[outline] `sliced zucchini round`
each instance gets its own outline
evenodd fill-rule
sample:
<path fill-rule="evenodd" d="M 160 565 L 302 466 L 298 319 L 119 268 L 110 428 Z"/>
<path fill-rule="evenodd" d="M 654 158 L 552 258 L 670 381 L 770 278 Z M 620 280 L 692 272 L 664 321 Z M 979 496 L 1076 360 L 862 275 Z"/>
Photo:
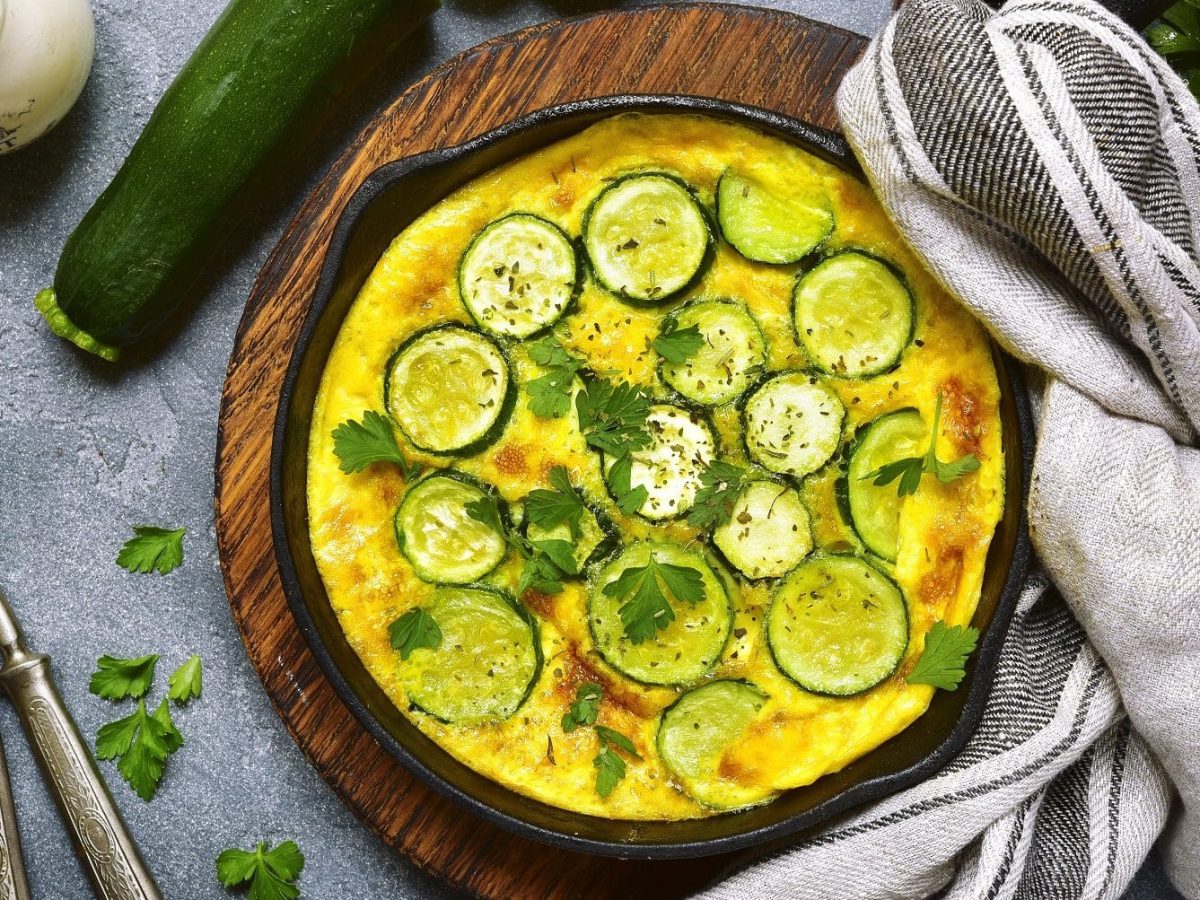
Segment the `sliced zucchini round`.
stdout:
<path fill-rule="evenodd" d="M 906 409 L 885 415 L 871 422 L 856 440 L 851 448 L 844 489 L 850 524 L 869 551 L 890 562 L 897 559 L 900 514 L 903 501 L 894 483 L 877 487 L 867 476 L 881 467 L 902 458 L 919 457 L 925 450 L 929 437 L 928 430 L 917 411 Z"/>
<path fill-rule="evenodd" d="M 717 680 L 685 693 L 662 713 L 657 736 L 657 747 L 663 763 L 690 796 L 708 807 L 723 810 L 741 808 L 763 802 L 775 795 L 771 788 L 761 785 L 744 785 L 722 774 L 721 763 L 727 751 L 739 741 L 760 713 L 768 698 L 758 687 L 745 681 Z"/>
<path fill-rule="evenodd" d="M 808 692 L 834 696 L 847 696 L 867 691 L 892 675 L 905 653 L 908 642 L 907 606 L 898 585 L 860 557 L 832 555 L 813 557 L 800 565 L 783 581 L 772 600 L 766 616 L 766 634 L 774 660 L 781 671 Z"/>
<path fill-rule="evenodd" d="M 595 563 L 607 556 L 616 547 L 618 540 L 618 532 L 615 525 L 604 512 L 590 505 L 586 505 L 580 521 L 580 536 L 578 540 L 573 539 L 569 524 L 564 522 L 552 527 L 543 527 L 529 523 L 526 527 L 526 536 L 530 541 L 562 540 L 574 545 L 574 557 L 578 570 L 582 572 L 585 566 Z"/>
<path fill-rule="evenodd" d="M 507 543 L 504 536 L 491 527 L 471 517 L 466 505 L 485 496 L 485 489 L 462 474 L 443 470 L 427 476 L 409 488 L 393 519 L 398 547 L 423 581 L 446 584 L 463 584 L 475 581 L 492 571 L 507 554 Z"/>
<path fill-rule="evenodd" d="M 386 370 L 384 400 L 386 409 L 413 446 L 429 453 L 463 455 L 477 452 L 499 437 L 512 406 L 515 392 L 508 362 L 500 347 L 493 340 L 475 329 L 454 323 L 435 326 L 410 336 L 391 357 Z"/>
<path fill-rule="evenodd" d="M 791 371 L 774 375 L 760 384 L 747 398 L 742 410 L 743 435 L 748 455 L 765 468 L 776 473 L 802 477 L 818 469 L 830 459 L 839 445 L 845 408 L 832 390 L 804 372 Z"/>
<path fill-rule="evenodd" d="M 814 363 L 827 373 L 841 377 L 861 378 L 883 373 L 895 367 L 912 336 L 915 318 L 914 300 L 900 274 L 890 264 L 863 252 L 851 250 L 836 253 L 824 259 L 797 282 L 793 295 L 793 316 L 799 341 Z"/>
<path fill-rule="evenodd" d="M 480 328 L 496 336 L 523 339 L 542 331 L 563 315 L 577 293 L 578 267 L 575 247 L 568 236 L 555 224 L 529 213 L 513 213 L 492 222 L 476 235 L 461 258 L 458 270 L 459 292 L 465 307 Z"/>
<path fill-rule="evenodd" d="M 597 651 L 615 669 L 639 682 L 662 685 L 689 683 L 710 671 L 718 662 L 732 627 L 732 606 L 724 583 L 701 553 L 675 544 L 644 541 L 629 545 L 600 572 L 591 592 L 588 607 L 589 625 Z M 652 553 L 657 563 L 691 568 L 700 573 L 704 589 L 704 597 L 698 603 L 677 600 L 666 592 L 675 618 L 653 638 L 636 644 L 626 636 L 619 611 L 629 598 L 607 596 L 603 589 L 629 569 L 647 566 Z"/>
<path fill-rule="evenodd" d="M 713 531 L 713 542 L 728 562 L 751 580 L 780 577 L 795 568 L 813 549 L 810 517 L 797 491 L 791 487 L 767 480 L 752 481 L 743 488 L 733 505 L 730 518 Z"/>
<path fill-rule="evenodd" d="M 728 402 L 741 395 L 762 371 L 766 360 L 766 342 L 758 322 L 743 303 L 727 299 L 710 299 L 690 303 L 673 316 L 664 320 L 663 331 L 696 327 L 704 339 L 704 345 L 681 364 L 662 359 L 660 370 L 663 381 L 686 398 L 698 403 L 713 406 Z"/>
<path fill-rule="evenodd" d="M 447 723 L 458 724 L 504 720 L 521 706 L 538 678 L 543 660 L 537 626 L 532 616 L 509 596 L 492 588 L 476 586 L 440 588 L 423 607 L 432 617 L 443 635 L 438 649 L 416 648 L 407 660 L 400 662 L 399 674 L 412 705 Z"/>
<path fill-rule="evenodd" d="M 587 209 L 582 222 L 583 243 L 597 281 L 610 292 L 635 303 L 654 304 L 665 302 L 689 288 L 700 276 L 710 259 L 713 240 L 707 214 L 686 183 L 673 175 L 657 172 L 642 172 L 620 177 L 604 188 Z"/>
<path fill-rule="evenodd" d="M 718 222 L 726 241 L 744 257 L 753 261 L 774 264 L 789 264 L 797 262 L 820 246 L 833 231 L 834 217 L 828 205 L 817 205 L 799 202 L 772 191 L 754 179 L 726 170 L 718 182 L 717 193 Z"/>
<path fill-rule="evenodd" d="M 664 520 L 684 514 L 691 508 L 701 484 L 701 474 L 716 455 L 716 440 L 710 424 L 700 415 L 670 404 L 655 404 L 650 406 L 646 427 L 651 439 L 649 445 L 631 454 L 631 487 L 644 486 L 647 491 L 647 498 L 636 512 L 643 517 L 655 521 Z M 614 459 L 606 455 L 604 459 L 605 473 L 611 470 Z"/>

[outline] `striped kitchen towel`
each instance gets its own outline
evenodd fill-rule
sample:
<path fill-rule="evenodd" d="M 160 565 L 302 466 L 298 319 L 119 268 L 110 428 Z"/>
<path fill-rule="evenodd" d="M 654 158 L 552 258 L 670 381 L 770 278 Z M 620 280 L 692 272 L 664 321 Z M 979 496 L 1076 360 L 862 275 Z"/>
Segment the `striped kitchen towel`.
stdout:
<path fill-rule="evenodd" d="M 1128 26 L 1089 0 L 1012 0 L 997 14 L 975 0 L 909 0 L 841 85 L 838 106 L 845 132 L 886 209 L 933 273 L 982 320 L 1001 344 L 1029 367 L 1040 423 L 1028 512 L 1040 562 L 1021 597 L 982 724 L 967 748 L 938 775 L 905 792 L 849 815 L 795 848 L 743 867 L 706 892 L 713 898 L 980 898 L 1118 898 L 1165 827 L 1167 872 L 1184 895 L 1200 899 L 1200 449 L 1200 111 L 1184 85 Z"/>

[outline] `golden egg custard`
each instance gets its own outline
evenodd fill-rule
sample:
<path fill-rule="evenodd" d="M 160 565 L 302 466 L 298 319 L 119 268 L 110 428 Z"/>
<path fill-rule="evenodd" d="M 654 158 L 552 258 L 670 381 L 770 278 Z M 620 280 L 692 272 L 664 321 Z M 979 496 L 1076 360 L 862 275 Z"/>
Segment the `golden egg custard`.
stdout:
<path fill-rule="evenodd" d="M 630 820 L 685 820 L 762 802 L 842 768 L 908 727 L 926 710 L 934 690 L 954 688 L 972 643 L 966 630 L 979 599 L 987 551 L 1005 502 L 999 389 L 989 343 L 979 326 L 922 269 L 863 182 L 797 147 L 743 126 L 695 114 L 618 115 L 476 179 L 433 207 L 395 238 L 349 311 L 327 362 L 311 423 L 307 491 L 312 549 L 341 628 L 379 685 L 421 730 L 463 763 L 525 796 L 582 813 Z"/>

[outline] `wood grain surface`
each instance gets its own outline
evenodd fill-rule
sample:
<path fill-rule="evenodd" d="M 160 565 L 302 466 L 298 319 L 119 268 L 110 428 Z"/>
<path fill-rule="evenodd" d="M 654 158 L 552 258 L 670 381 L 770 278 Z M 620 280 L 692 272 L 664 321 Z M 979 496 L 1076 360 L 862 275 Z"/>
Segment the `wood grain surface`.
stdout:
<path fill-rule="evenodd" d="M 623 862 L 561 851 L 512 835 L 469 814 L 416 780 L 374 741 L 339 700 L 304 643 L 285 600 L 272 547 L 268 491 L 271 433 L 288 359 L 309 306 L 334 223 L 353 192 L 377 166 L 419 152 L 455 145 L 535 109 L 583 98 L 630 93 L 684 94 L 711 97 L 769 108 L 829 129 L 837 127 L 833 101 L 838 82 L 866 44 L 863 37 L 781 12 L 714 4 L 682 4 L 603 13 L 537 26 L 492 40 L 453 58 L 407 90 L 359 134 L 304 203 L 265 264 L 249 297 L 231 356 L 220 409 L 215 498 L 219 554 L 233 615 L 254 665 L 283 722 L 325 780 L 370 829 L 419 866 L 474 894 L 495 898 L 680 896 L 694 890 L 736 861 L 728 856 L 676 862 Z"/>

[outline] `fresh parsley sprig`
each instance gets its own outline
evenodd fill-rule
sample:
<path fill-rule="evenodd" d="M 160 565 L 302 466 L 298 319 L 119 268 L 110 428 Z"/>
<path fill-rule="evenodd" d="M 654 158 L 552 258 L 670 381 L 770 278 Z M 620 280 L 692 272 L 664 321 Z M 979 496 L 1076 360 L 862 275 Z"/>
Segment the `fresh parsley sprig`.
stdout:
<path fill-rule="evenodd" d="M 648 498 L 648 489 L 643 485 L 632 486 L 632 456 L 628 451 L 616 457 L 607 474 L 607 480 L 616 503 L 623 514 L 632 515 L 638 511 Z"/>
<path fill-rule="evenodd" d="M 929 684 L 941 689 L 951 691 L 956 690 L 965 675 L 966 658 L 975 650 L 980 632 L 973 627 L 961 625 L 950 627 L 940 620 L 933 624 L 926 636 L 925 645 L 921 656 L 905 680 L 911 684 Z"/>
<path fill-rule="evenodd" d="M 97 669 L 92 675 L 89 682 L 89 692 L 103 698 L 113 700 L 120 700 L 128 697 L 137 698 L 143 697 L 149 689 L 153 680 L 156 664 L 159 658 L 157 654 L 151 654 L 141 657 L 124 659 L 105 655 L 100 657 L 97 663 Z"/>
<path fill-rule="evenodd" d="M 673 364 L 681 364 L 694 355 L 705 343 L 705 339 L 696 325 L 680 329 L 674 320 L 670 320 L 664 330 L 651 343 L 652 348 L 665 360 Z"/>
<path fill-rule="evenodd" d="M 144 573 L 155 571 L 162 575 L 167 574 L 180 566 L 184 560 L 183 540 L 186 533 L 186 528 L 171 529 L 147 525 L 133 526 L 135 536 L 125 543 L 116 558 L 117 564 L 131 572 Z"/>
<path fill-rule="evenodd" d="M 216 861 L 216 871 L 218 882 L 227 889 L 248 884 L 247 899 L 252 900 L 296 900 L 300 895 L 300 890 L 295 884 L 304 866 L 304 856 L 295 842 L 287 840 L 270 849 L 265 842 L 259 842 L 254 850 L 231 848 L 221 851 Z"/>
<path fill-rule="evenodd" d="M 561 418 L 570 410 L 570 397 L 574 378 L 584 366 L 584 362 L 564 349 L 556 338 L 548 336 L 529 345 L 530 356 L 538 365 L 547 370 L 545 374 L 531 380 L 525 386 L 529 396 L 528 407 L 539 418 Z"/>
<path fill-rule="evenodd" d="M 434 650 L 439 648 L 443 639 L 443 633 L 432 615 L 422 608 L 418 607 L 406 612 L 389 625 L 389 638 L 391 646 L 400 653 L 402 660 L 406 661 L 416 649 L 424 648 Z"/>
<path fill-rule="evenodd" d="M 625 777 L 627 770 L 625 761 L 615 750 L 620 750 L 636 759 L 641 759 L 636 747 L 628 737 L 608 727 L 597 724 L 598 711 L 603 695 L 603 686 L 593 682 L 586 682 L 577 688 L 576 699 L 562 719 L 562 730 L 567 734 L 585 726 L 592 726 L 599 743 L 599 750 L 592 761 L 596 771 L 596 791 L 604 800 L 611 794 L 621 779 Z"/>
<path fill-rule="evenodd" d="M 613 382 L 599 377 L 588 380 L 575 398 L 580 429 L 588 445 L 615 457 L 648 446 L 651 439 L 646 427 L 646 420 L 649 414 L 650 397 L 643 387 L 624 382 Z"/>
<path fill-rule="evenodd" d="M 408 460 L 398 445 L 390 422 L 377 411 L 365 410 L 361 421 L 349 420 L 340 424 L 333 430 L 334 452 L 338 457 L 341 471 L 348 474 L 360 471 L 373 463 L 384 462 L 397 464 L 405 481 L 412 480 L 421 472 L 421 466 Z"/>
<path fill-rule="evenodd" d="M 525 513 L 529 523 L 540 528 L 551 529 L 564 523 L 568 525 L 572 540 L 579 540 L 581 533 L 581 522 L 586 509 L 582 499 L 571 483 L 566 469 L 562 466 L 555 466 L 549 473 L 548 479 L 553 489 L 538 488 L 531 491 L 525 499 Z"/>
<path fill-rule="evenodd" d="M 874 485 L 883 486 L 899 478 L 898 495 L 903 496 L 915 494 L 919 488 L 924 473 L 934 474 L 941 483 L 946 484 L 979 469 L 981 462 L 972 454 L 966 454 L 950 462 L 943 462 L 936 456 L 936 443 L 939 434 L 943 397 L 939 390 L 937 398 L 931 438 L 925 456 L 900 459 L 882 466 L 862 476 L 862 480 L 873 479 Z"/>
<path fill-rule="evenodd" d="M 166 760 L 183 745 L 183 739 L 173 722 L 166 698 L 153 713 L 148 713 L 144 699 L 139 699 L 137 707 L 132 714 L 101 726 L 96 736 L 96 752 L 100 759 L 118 759 L 118 771 L 140 797 L 147 802 L 154 797 L 165 769 Z"/>
<path fill-rule="evenodd" d="M 544 594 L 557 594 L 563 590 L 563 580 L 578 574 L 573 545 L 569 542 L 555 539 L 534 541 L 507 527 L 500 513 L 498 501 L 490 494 L 485 494 L 478 499 L 465 505 L 470 517 L 488 526 L 504 537 L 507 542 L 525 561 L 517 587 L 517 594 L 521 595 L 527 590 L 531 589 Z"/>
<path fill-rule="evenodd" d="M 192 654 L 170 677 L 168 683 L 169 687 L 168 694 L 169 698 L 177 703 L 184 704 L 192 699 L 200 697 L 202 692 L 202 663 L 200 655 Z"/>
<path fill-rule="evenodd" d="M 705 529 L 719 526 L 728 522 L 732 515 L 732 511 L 747 474 L 746 470 L 721 460 L 713 460 L 700 475 L 701 486 L 696 495 L 693 506 L 687 517 L 688 524 Z"/>
<path fill-rule="evenodd" d="M 626 598 L 618 610 L 626 636 L 636 645 L 652 639 L 659 630 L 666 629 L 676 616 L 670 598 L 678 602 L 699 603 L 705 596 L 702 573 L 690 567 L 658 562 L 651 553 L 646 565 L 627 568 L 615 579 L 603 588 L 603 594 L 617 599 Z"/>

